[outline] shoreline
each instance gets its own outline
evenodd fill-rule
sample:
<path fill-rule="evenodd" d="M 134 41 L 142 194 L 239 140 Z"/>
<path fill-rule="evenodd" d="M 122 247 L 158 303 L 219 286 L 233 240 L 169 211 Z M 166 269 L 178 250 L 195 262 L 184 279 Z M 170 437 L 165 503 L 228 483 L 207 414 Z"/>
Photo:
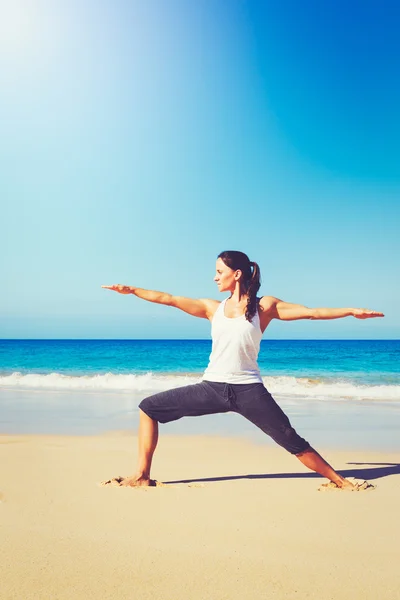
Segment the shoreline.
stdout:
<path fill-rule="evenodd" d="M 2 417 L 0 424 L 0 435 L 90 435 L 107 434 L 113 431 L 129 431 L 135 436 L 138 426 L 138 405 L 144 394 L 126 394 L 107 392 L 75 392 L 38 390 L 34 392 L 20 390 L 16 392 L 2 390 L 0 394 Z M 334 401 L 307 399 L 300 401 L 276 397 L 277 401 L 289 418 L 293 427 L 316 448 L 329 448 L 333 450 L 349 449 L 369 451 L 400 451 L 400 403 L 392 402 L 356 400 Z M 264 433 L 244 418 L 234 412 L 192 418 L 188 417 L 160 426 L 160 435 L 219 436 L 225 438 L 242 438 L 266 447 L 275 447 L 275 443 Z"/>
<path fill-rule="evenodd" d="M 153 462 L 153 477 L 167 484 L 162 487 L 142 489 L 101 487 L 99 481 L 134 472 L 137 438 L 128 431 L 89 436 L 35 435 L 0 435 L 0 520 L 3 542 L 0 548 L 0 575 L 2 579 L 2 598 L 54 598 L 58 600 L 121 599 L 205 600 L 240 600 L 266 597 L 305 600 L 311 598 L 344 600 L 361 597 L 365 600 L 394 600 L 400 585 L 400 575 L 397 568 L 397 540 L 400 533 L 398 502 L 400 491 L 400 453 L 351 450 L 326 451 L 325 458 L 343 474 L 369 480 L 377 486 L 374 491 L 354 493 L 316 491 L 324 479 L 308 470 L 293 456 L 278 447 L 263 447 L 243 439 L 195 435 L 162 435 Z"/>
<path fill-rule="evenodd" d="M 165 425 L 159 423 L 159 440 L 178 439 L 182 441 L 186 440 L 196 442 L 200 440 L 216 441 L 220 443 L 228 443 L 232 442 L 250 444 L 262 451 L 270 452 L 274 451 L 288 453 L 281 447 L 268 436 L 250 425 L 246 431 L 230 431 L 222 430 L 206 431 L 202 429 L 188 432 L 182 428 L 178 428 L 167 431 L 162 429 Z M 99 438 L 103 439 L 114 438 L 129 438 L 133 446 L 133 454 L 136 450 L 138 427 L 133 429 L 102 429 L 89 432 L 84 431 L 56 432 L 52 431 L 26 432 L 12 431 L 8 432 L 0 431 L 0 443 L 8 443 L 8 438 L 14 438 L 22 441 L 27 440 L 45 439 L 64 440 L 94 439 Z M 338 437 L 334 438 L 336 433 L 332 432 L 324 437 L 326 439 L 314 440 L 307 436 L 310 445 L 320 453 L 346 454 L 347 453 L 400 454 L 400 440 L 382 446 L 378 439 L 373 444 L 363 440 L 363 432 L 358 432 L 358 438 L 350 442 L 344 442 Z M 300 434 L 304 433 L 300 427 L 296 427 Z M 395 438 L 400 434 L 396 429 Z"/>

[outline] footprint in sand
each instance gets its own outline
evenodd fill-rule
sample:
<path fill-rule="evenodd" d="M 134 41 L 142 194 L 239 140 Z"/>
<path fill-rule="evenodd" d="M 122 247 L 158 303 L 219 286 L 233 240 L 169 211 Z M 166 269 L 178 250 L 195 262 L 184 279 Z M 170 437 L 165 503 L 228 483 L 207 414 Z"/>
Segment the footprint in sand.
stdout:
<path fill-rule="evenodd" d="M 108 480 L 105 480 L 99 483 L 98 485 L 102 487 L 107 486 L 120 487 L 121 482 L 125 479 L 125 478 L 121 476 L 119 477 L 115 477 Z"/>

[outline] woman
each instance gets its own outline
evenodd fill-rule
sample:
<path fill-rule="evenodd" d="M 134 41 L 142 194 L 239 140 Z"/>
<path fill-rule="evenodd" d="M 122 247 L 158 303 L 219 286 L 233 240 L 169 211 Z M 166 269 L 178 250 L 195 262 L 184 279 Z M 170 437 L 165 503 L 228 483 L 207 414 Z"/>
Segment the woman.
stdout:
<path fill-rule="evenodd" d="M 354 490 L 356 486 L 336 472 L 291 426 L 289 420 L 264 386 L 257 363 L 257 359 L 262 335 L 272 320 L 333 319 L 351 316 L 361 319 L 383 317 L 382 313 L 365 309 L 347 308 L 321 308 L 311 309 L 301 305 L 288 303 L 271 296 L 256 297 L 260 286 L 260 269 L 256 262 L 251 262 L 246 254 L 238 251 L 226 251 L 219 254 L 216 263 L 216 274 L 214 278 L 220 292 L 229 292 L 231 296 L 221 302 L 210 299 L 192 299 L 155 291 L 121 285 L 101 286 L 123 294 L 133 294 L 142 299 L 178 308 L 194 316 L 210 320 L 212 324 L 212 350 L 208 366 L 200 383 L 166 391 L 146 398 L 140 403 L 139 450 L 139 461 L 137 470 L 134 476 L 115 481 L 123 486 L 149 486 L 157 484 L 150 477 L 152 459 L 158 440 L 158 422 L 165 423 L 187 416 L 193 416 L 235 411 L 247 418 L 302 462 L 305 466 L 330 480 L 332 486 Z"/>

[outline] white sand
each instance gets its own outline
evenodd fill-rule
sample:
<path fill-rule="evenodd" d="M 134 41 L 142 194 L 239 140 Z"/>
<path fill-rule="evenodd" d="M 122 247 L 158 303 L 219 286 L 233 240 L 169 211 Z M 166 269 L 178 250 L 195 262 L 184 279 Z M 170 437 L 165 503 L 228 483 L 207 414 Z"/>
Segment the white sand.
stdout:
<path fill-rule="evenodd" d="M 112 434 L 94 437 L 44 436 L 0 436 L 0 443 L 0 598 L 24 600 L 91 599 L 233 600 L 271 598 L 304 600 L 309 599 L 395 600 L 400 597 L 399 545 L 400 533 L 400 468 L 386 465 L 400 462 L 400 454 L 355 451 L 329 452 L 325 457 L 336 467 L 357 476 L 366 477 L 378 487 L 372 492 L 316 492 L 322 480 L 311 474 L 293 457 L 280 448 L 266 448 L 246 441 L 213 437 L 161 437 L 155 458 L 153 476 L 162 481 L 190 481 L 147 490 L 101 487 L 97 483 L 112 476 L 132 474 L 136 458 L 136 439 L 130 434 Z M 379 464 L 347 465 L 348 461 Z"/>

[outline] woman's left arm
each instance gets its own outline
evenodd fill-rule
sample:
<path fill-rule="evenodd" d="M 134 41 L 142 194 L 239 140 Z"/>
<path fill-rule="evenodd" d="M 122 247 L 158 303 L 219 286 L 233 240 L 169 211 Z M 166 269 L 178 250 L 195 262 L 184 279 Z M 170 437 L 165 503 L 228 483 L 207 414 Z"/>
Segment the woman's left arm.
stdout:
<path fill-rule="evenodd" d="M 261 300 L 260 303 L 264 311 L 269 314 L 270 319 L 277 319 L 286 321 L 303 319 L 318 320 L 336 319 L 351 316 L 360 319 L 364 319 L 378 317 L 383 317 L 384 313 L 362 308 L 309 308 L 303 305 L 285 302 L 277 298 L 264 296 Z"/>

